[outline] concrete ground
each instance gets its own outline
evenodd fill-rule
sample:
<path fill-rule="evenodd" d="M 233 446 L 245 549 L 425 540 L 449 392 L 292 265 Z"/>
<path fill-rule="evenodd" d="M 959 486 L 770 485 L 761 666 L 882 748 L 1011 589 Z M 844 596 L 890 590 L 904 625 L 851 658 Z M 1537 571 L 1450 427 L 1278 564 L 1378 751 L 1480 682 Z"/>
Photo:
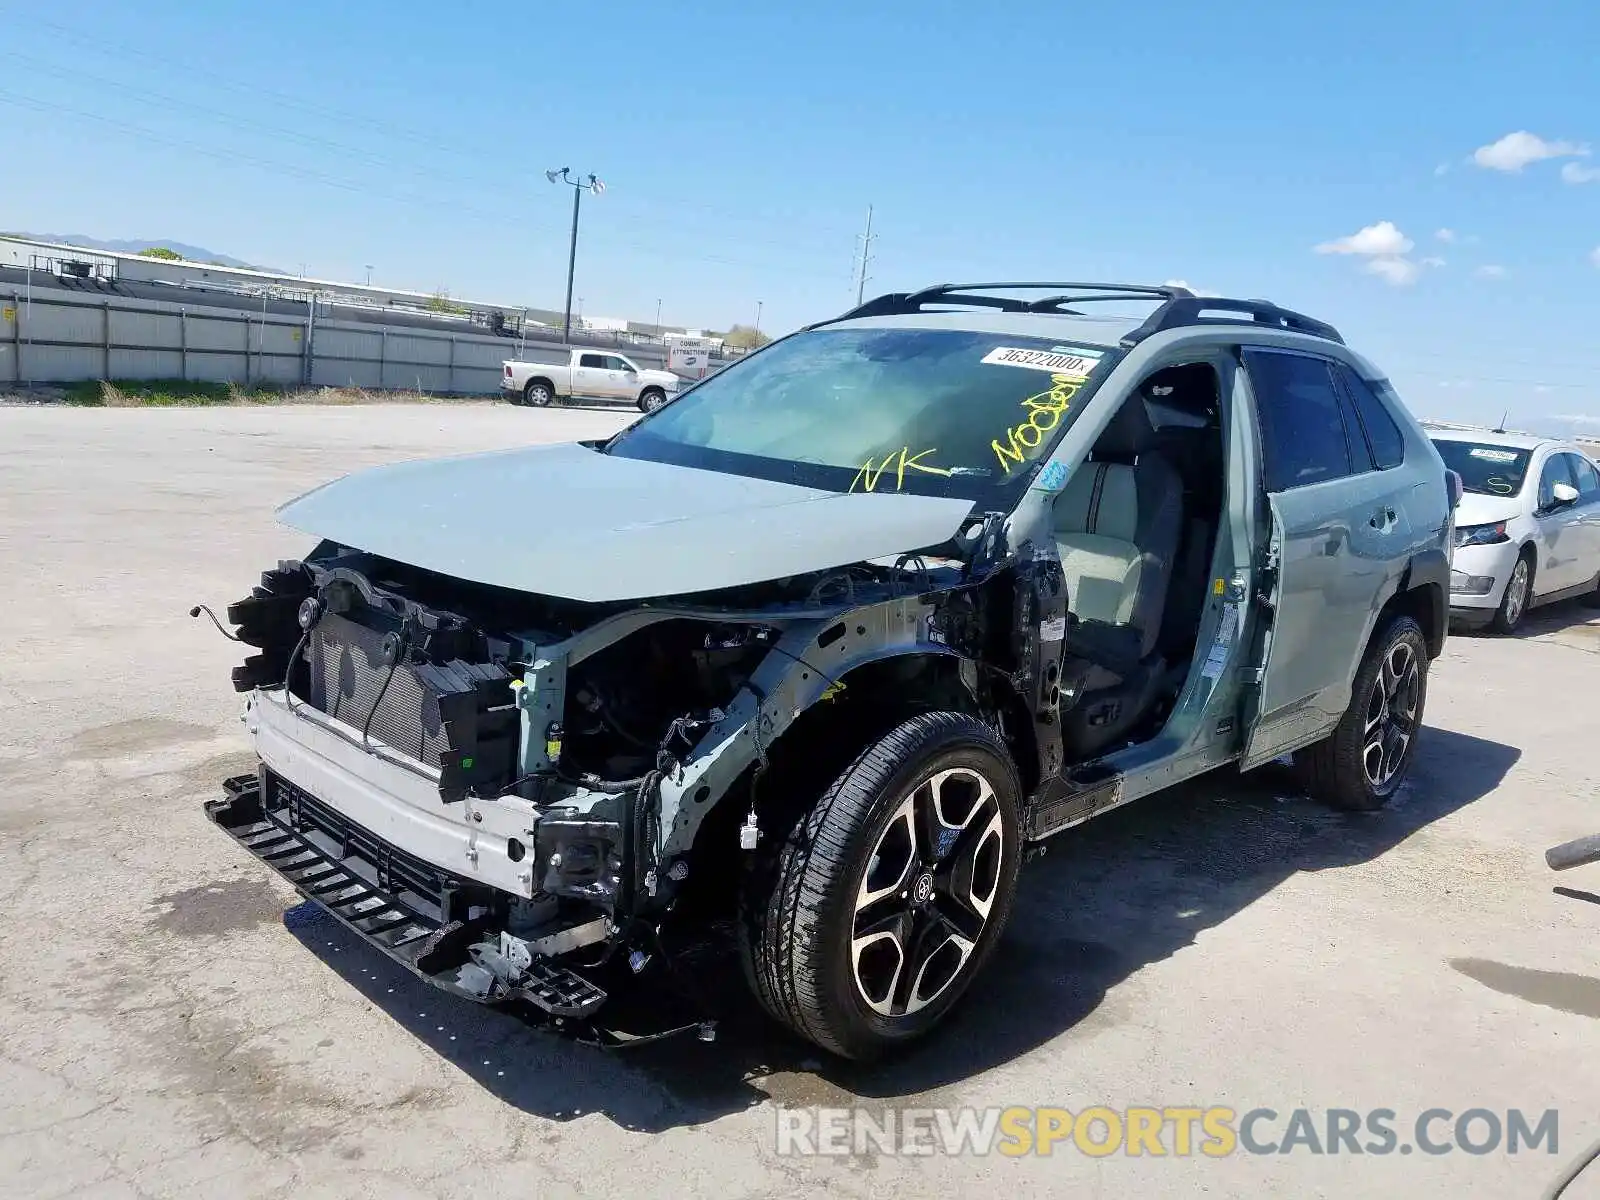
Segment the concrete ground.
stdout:
<path fill-rule="evenodd" d="M 4 1196 L 346 1196 L 733 1197 L 846 1195 L 1532 1197 L 1600 1129 L 1594 1056 L 1600 1008 L 1600 908 L 1552 893 L 1553 884 L 1600 890 L 1600 867 L 1553 877 L 1540 857 L 1549 844 L 1600 830 L 1600 620 L 1572 605 L 1538 613 L 1521 638 L 1455 637 L 1435 668 L 1415 778 L 1388 812 L 1343 818 L 1292 795 L 1283 777 L 1222 777 L 1126 808 L 1062 837 L 1026 874 L 1018 914 L 981 987 L 942 1035 L 905 1061 L 869 1071 L 835 1066 L 750 1018 L 712 1047 L 687 1040 L 618 1057 L 437 994 L 322 919 L 202 817 L 222 777 L 251 767 L 228 674 L 240 651 L 186 609 L 238 598 L 262 568 L 308 547 L 271 520 L 274 505 L 335 474 L 389 459 L 601 434 L 628 418 L 613 411 L 530 411 L 487 405 L 179 410 L 0 409 L 0 1175 Z M 1402 1142 L 1423 1109 L 1560 1110 L 1560 1153 L 1090 1158 L 1067 1146 L 1044 1158 L 777 1158 L 774 1105 L 1225 1105 L 1238 1109 L 1393 1108 Z M 1600 1196 L 1587 1176 L 1568 1196 Z"/>

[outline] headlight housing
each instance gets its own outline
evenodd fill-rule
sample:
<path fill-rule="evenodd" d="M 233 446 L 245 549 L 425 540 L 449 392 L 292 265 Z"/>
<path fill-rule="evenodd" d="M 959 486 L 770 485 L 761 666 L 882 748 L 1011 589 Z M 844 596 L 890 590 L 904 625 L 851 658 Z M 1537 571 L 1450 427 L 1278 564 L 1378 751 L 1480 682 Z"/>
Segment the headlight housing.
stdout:
<path fill-rule="evenodd" d="M 1505 521 L 1492 523 L 1457 527 L 1455 543 L 1456 548 L 1469 546 L 1501 544 L 1509 540 Z"/>

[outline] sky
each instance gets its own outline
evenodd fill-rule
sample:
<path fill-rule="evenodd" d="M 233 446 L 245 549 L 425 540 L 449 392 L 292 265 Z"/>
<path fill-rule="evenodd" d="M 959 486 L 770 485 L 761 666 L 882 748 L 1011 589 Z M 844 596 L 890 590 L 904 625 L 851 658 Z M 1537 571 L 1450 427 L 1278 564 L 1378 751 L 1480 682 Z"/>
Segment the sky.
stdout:
<path fill-rule="evenodd" d="M 597 174 L 606 190 L 584 200 L 575 291 L 585 315 L 665 322 L 720 330 L 738 321 L 776 334 L 848 308 L 867 207 L 874 209 L 867 294 L 947 281 L 1020 278 L 1176 282 L 1218 294 L 1267 298 L 1331 322 L 1387 372 L 1417 416 L 1468 421 L 1555 421 L 1600 434 L 1600 5 L 1591 0 L 1503 3 L 1348 0 L 1334 4 L 1146 2 L 1133 7 L 1029 2 L 608 3 L 552 6 L 376 0 L 250 2 L 0 0 L 0 229 L 175 240 L 316 277 L 358 280 L 503 304 L 561 307 L 573 193 L 546 180 L 550 167 Z"/>

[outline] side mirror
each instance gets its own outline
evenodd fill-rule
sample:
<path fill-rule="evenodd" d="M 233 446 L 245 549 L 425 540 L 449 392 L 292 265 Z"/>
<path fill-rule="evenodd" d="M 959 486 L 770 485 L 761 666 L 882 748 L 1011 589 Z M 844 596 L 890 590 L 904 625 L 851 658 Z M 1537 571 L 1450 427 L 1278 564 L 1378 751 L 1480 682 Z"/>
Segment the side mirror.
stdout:
<path fill-rule="evenodd" d="M 1452 512 L 1457 508 L 1464 495 L 1464 483 L 1459 473 L 1447 469 L 1446 473 L 1447 481 L 1447 492 L 1449 499 L 1449 507 Z"/>
<path fill-rule="evenodd" d="M 1575 503 L 1579 498 L 1579 491 L 1569 483 L 1557 482 L 1553 484 L 1552 493 L 1555 503 L 1563 506 Z"/>

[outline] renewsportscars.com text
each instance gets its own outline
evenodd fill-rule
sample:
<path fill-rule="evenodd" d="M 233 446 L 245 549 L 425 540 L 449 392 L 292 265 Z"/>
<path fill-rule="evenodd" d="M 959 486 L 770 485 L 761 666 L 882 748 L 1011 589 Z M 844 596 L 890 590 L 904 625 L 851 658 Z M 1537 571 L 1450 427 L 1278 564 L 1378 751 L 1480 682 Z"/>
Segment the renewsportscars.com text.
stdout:
<path fill-rule="evenodd" d="M 1059 1151 L 1090 1156 L 1225 1157 L 1236 1155 L 1407 1155 L 1559 1153 L 1559 1119 L 1557 1110 L 1432 1107 L 1405 1118 L 1392 1109 L 1292 1109 L 1183 1106 L 1086 1107 L 1075 1112 L 1064 1108 L 1014 1106 L 1005 1108 L 781 1108 L 776 1110 L 775 1151 L 783 1156 L 847 1156 L 859 1154 L 1048 1156 Z"/>

